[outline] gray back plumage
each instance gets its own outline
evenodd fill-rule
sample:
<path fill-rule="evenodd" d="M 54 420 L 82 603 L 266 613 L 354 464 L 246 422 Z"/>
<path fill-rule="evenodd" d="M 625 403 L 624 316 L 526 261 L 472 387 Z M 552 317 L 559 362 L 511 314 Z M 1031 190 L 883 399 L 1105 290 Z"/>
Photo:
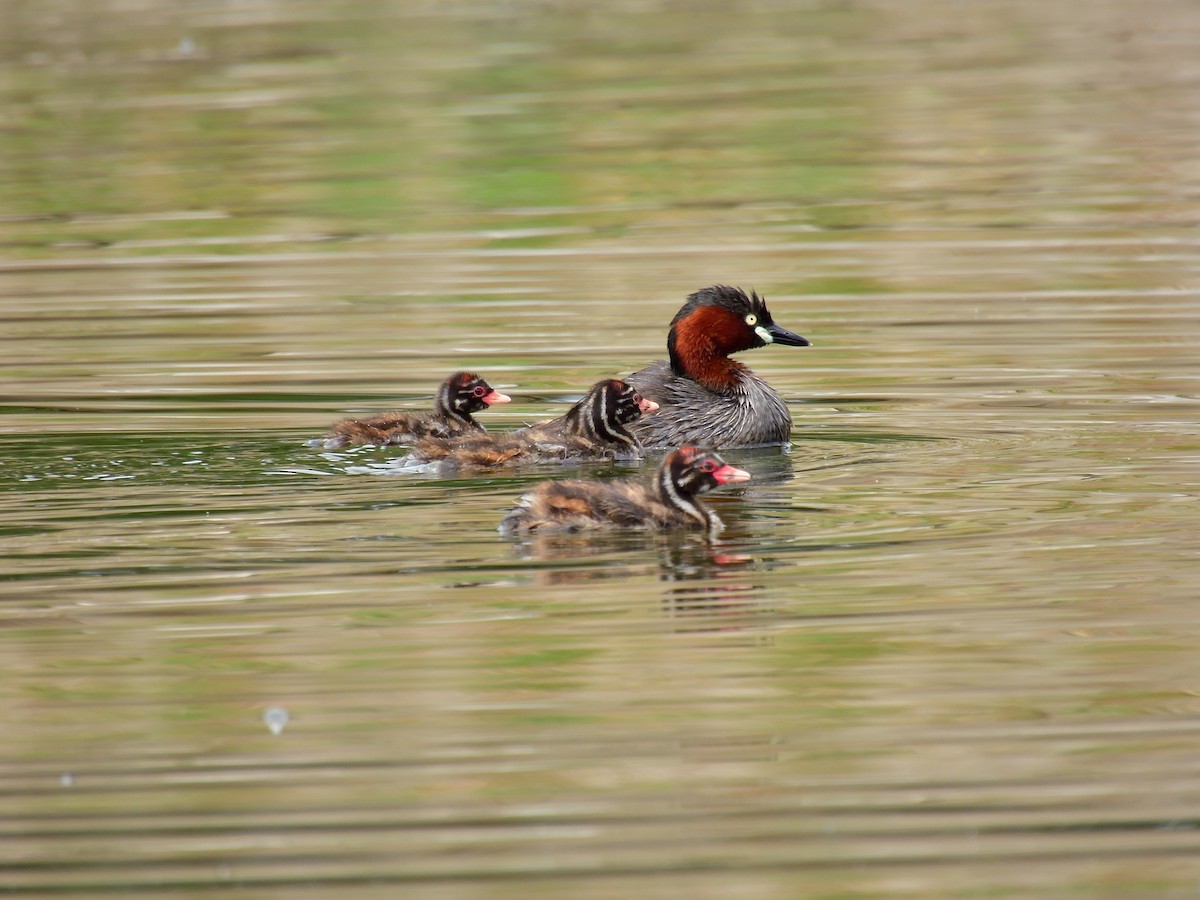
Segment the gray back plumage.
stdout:
<path fill-rule="evenodd" d="M 674 374 L 666 361 L 659 361 L 628 377 L 626 381 L 647 396 L 658 401 L 662 409 L 635 422 L 629 428 L 644 447 L 653 448 L 686 444 L 699 444 L 720 448 L 761 446 L 788 443 L 793 421 L 784 401 L 767 383 L 745 367 L 741 367 L 736 387 L 728 393 L 714 391 L 686 377 Z"/>

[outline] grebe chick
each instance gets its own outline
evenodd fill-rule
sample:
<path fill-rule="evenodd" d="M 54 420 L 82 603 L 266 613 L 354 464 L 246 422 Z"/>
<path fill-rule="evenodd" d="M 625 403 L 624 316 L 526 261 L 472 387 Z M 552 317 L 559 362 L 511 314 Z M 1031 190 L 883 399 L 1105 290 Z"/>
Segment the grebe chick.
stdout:
<path fill-rule="evenodd" d="M 369 444 L 380 445 L 411 444 L 425 437 L 450 437 L 456 435 L 485 431 L 471 415 L 491 405 L 509 403 L 511 398 L 492 389 L 488 382 L 474 373 L 461 372 L 453 374 L 441 384 L 436 394 L 432 413 L 402 410 L 359 419 L 348 419 L 337 422 L 326 436 L 309 442 L 310 446 L 332 449 Z"/>
<path fill-rule="evenodd" d="M 408 459 L 409 464 L 439 463 L 438 470 L 445 471 L 463 467 L 489 468 L 547 461 L 632 458 L 641 457 L 641 447 L 628 427 L 643 415 L 657 410 L 657 404 L 642 398 L 631 386 L 619 380 L 610 379 L 597 382 L 585 396 L 560 417 L 504 435 L 473 433 L 449 438 L 431 437 L 418 441 Z"/>
<path fill-rule="evenodd" d="M 777 343 L 790 346 L 810 346 L 809 340 L 775 324 L 763 298 L 731 286 L 715 285 L 693 293 L 671 321 L 667 342 L 669 360 L 656 362 L 627 377 L 627 381 L 661 406 L 658 415 L 638 423 L 633 430 L 646 448 L 695 444 L 723 448 L 777 445 L 789 442 L 792 422 L 787 406 L 779 394 L 744 364 L 729 358 L 729 354 Z"/>
<path fill-rule="evenodd" d="M 685 445 L 668 454 L 650 484 L 629 479 L 549 481 L 541 483 L 524 495 L 501 522 L 500 531 L 525 533 L 542 530 L 577 530 L 603 528 L 665 529 L 675 527 L 703 528 L 713 536 L 725 527 L 715 513 L 699 501 L 697 495 L 724 484 L 748 480 L 749 473 L 726 464 L 715 452 Z"/>

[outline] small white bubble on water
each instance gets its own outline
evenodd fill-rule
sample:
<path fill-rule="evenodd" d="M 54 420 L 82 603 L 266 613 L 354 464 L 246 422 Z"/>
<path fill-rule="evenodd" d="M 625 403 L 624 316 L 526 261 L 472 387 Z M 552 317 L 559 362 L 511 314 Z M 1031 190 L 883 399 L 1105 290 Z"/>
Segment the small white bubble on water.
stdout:
<path fill-rule="evenodd" d="M 270 707 L 263 713 L 263 720 L 273 735 L 280 735 L 290 718 L 288 712 L 283 707 Z"/>

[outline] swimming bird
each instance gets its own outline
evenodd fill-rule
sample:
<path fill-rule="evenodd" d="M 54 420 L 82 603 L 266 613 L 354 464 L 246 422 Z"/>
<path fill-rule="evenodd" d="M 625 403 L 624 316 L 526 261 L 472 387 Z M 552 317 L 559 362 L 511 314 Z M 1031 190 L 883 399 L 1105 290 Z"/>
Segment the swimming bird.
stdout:
<path fill-rule="evenodd" d="M 730 354 L 775 343 L 791 346 L 810 346 L 810 341 L 776 324 L 763 298 L 735 287 L 716 284 L 693 293 L 671 321 L 667 341 L 669 360 L 660 360 L 626 377 L 628 382 L 661 407 L 657 415 L 638 422 L 632 430 L 646 448 L 697 444 L 719 448 L 764 446 L 788 443 L 793 420 L 781 396 L 744 364 L 729 358 Z"/>
<path fill-rule="evenodd" d="M 541 483 L 524 495 L 501 522 L 500 531 L 525 533 L 547 530 L 575 531 L 598 528 L 634 528 L 659 530 L 675 527 L 703 528 L 713 536 L 725 527 L 718 516 L 698 500 L 698 495 L 724 484 L 744 481 L 750 478 L 750 473 L 729 465 L 713 451 L 684 445 L 668 454 L 652 480 L 646 483 L 631 479 L 549 481 Z"/>
<path fill-rule="evenodd" d="M 347 419 L 336 423 L 325 437 L 312 440 L 308 445 L 332 449 L 369 444 L 380 445 L 411 444 L 424 437 L 448 437 L 485 430 L 471 415 L 491 405 L 509 403 L 511 398 L 494 390 L 483 378 L 471 372 L 459 372 L 450 376 L 440 385 L 435 397 L 432 413 L 407 410 L 396 411 L 359 419 Z"/>
<path fill-rule="evenodd" d="M 445 438 L 433 436 L 418 441 L 406 462 L 410 466 L 437 462 L 441 472 L 462 467 L 488 468 L 549 461 L 640 458 L 642 449 L 628 427 L 645 414 L 657 410 L 657 404 L 643 398 L 624 381 L 607 379 L 597 383 L 562 416 L 503 435 L 473 433 Z"/>

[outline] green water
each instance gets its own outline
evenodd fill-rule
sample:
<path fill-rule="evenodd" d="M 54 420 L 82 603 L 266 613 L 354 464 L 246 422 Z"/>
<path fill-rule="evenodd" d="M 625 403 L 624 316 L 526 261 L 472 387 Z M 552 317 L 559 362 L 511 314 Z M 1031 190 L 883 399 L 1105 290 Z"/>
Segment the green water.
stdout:
<path fill-rule="evenodd" d="M 1200 673 L 1195 615 L 1200 428 L 1195 163 L 1200 11 L 1187 3 L 808 4 L 278 3 L 10 3 L 0 10 L 0 513 L 0 684 L 4 713 L 0 890 L 34 896 L 443 897 L 1191 897 L 1200 883 Z M 786 396 L 796 424 L 792 449 L 725 453 L 755 478 L 713 497 L 729 528 L 716 546 L 690 534 L 501 539 L 495 526 L 525 487 L 559 471 L 545 466 L 476 479 L 353 475 L 396 453 L 314 451 L 303 444 L 342 415 L 424 403 L 451 370 L 475 368 L 515 401 L 483 415 L 498 430 L 558 414 L 592 382 L 663 357 L 666 325 L 688 292 L 718 281 L 760 290 L 780 324 L 814 340 L 813 349 L 769 347 L 741 357 Z M 645 477 L 648 463 L 583 466 L 582 475 Z M 278 735 L 263 720 L 270 709 L 287 711 Z"/>

